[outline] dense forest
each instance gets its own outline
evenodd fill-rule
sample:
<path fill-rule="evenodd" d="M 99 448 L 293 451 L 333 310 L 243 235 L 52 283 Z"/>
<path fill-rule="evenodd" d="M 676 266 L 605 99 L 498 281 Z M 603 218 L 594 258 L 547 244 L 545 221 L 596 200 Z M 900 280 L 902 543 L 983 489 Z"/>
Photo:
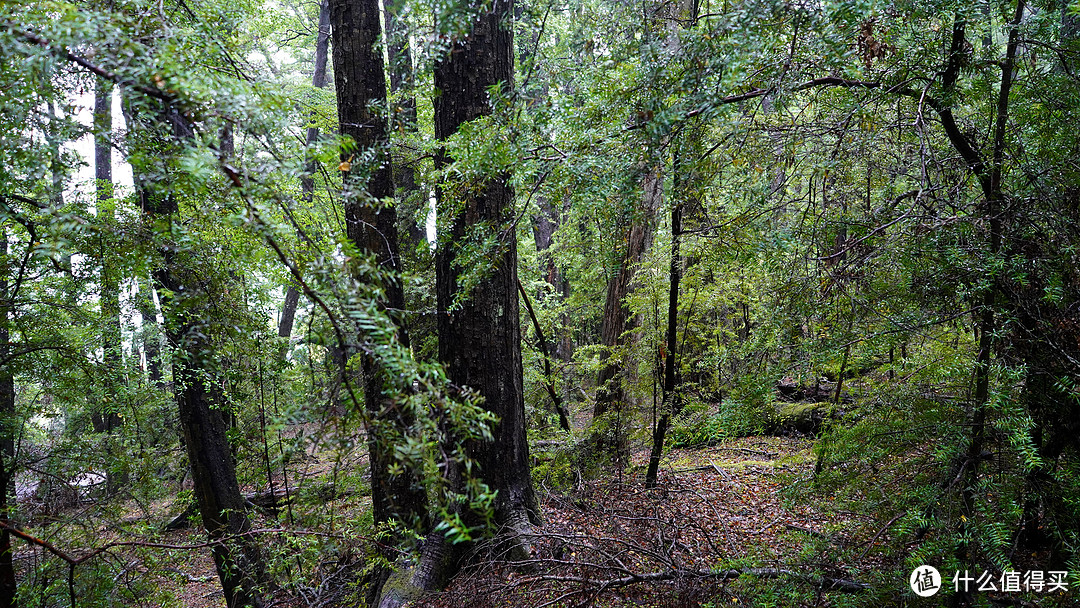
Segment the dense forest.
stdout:
<path fill-rule="evenodd" d="M 1080 129 L 1080 4 L 1063 0 L 704 0 L 0 0 L 0 608 L 100 606 L 477 606 L 1076 606 L 1080 571 Z"/>

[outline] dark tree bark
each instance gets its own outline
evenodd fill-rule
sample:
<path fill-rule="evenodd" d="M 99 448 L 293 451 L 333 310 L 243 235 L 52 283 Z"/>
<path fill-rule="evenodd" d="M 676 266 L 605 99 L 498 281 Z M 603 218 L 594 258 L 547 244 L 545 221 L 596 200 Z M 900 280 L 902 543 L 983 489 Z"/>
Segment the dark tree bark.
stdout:
<path fill-rule="evenodd" d="M 416 132 L 416 100 L 413 93 L 414 83 L 413 61 L 407 24 L 403 22 L 401 13 L 405 5 L 404 0 L 388 0 L 385 4 L 384 18 L 385 36 L 388 42 L 387 47 L 390 89 L 391 93 L 399 94 L 400 100 L 391 107 L 390 131 L 402 133 Z M 394 158 L 394 182 L 397 188 L 399 206 L 404 212 L 398 216 L 399 224 L 404 230 L 402 251 L 415 251 L 426 244 L 426 226 L 416 221 L 419 209 L 428 209 L 428 197 L 420 195 L 415 168 L 399 155 Z"/>
<path fill-rule="evenodd" d="M 227 604 L 231 608 L 262 606 L 260 586 L 264 577 L 262 557 L 256 541 L 249 534 L 251 528 L 243 498 L 238 486 L 232 453 L 227 435 L 228 423 L 222 409 L 213 402 L 203 379 L 204 373 L 199 366 L 199 360 L 213 355 L 211 347 L 203 341 L 200 321 L 194 318 L 183 318 L 167 332 L 171 340 L 182 345 L 174 363 L 174 382 L 177 386 L 180 417 L 199 508 L 209 539 L 220 543 L 213 546 L 213 556 Z M 170 289 L 185 287 L 185 282 L 171 272 L 159 273 L 163 286 Z"/>
<path fill-rule="evenodd" d="M 483 407 L 498 416 L 491 442 L 470 442 L 465 449 L 476 465 L 477 474 L 496 494 L 495 521 L 509 531 L 512 555 L 527 555 L 528 549 L 521 535 L 538 513 L 530 476 L 525 428 L 516 268 L 516 242 L 513 227 L 513 190 L 503 174 L 467 188 L 463 200 L 447 201 L 445 189 L 438 190 L 440 210 L 456 209 L 448 220 L 449 234 L 440 235 L 436 261 L 436 285 L 438 308 L 439 354 L 453 384 L 474 389 L 484 398 Z M 491 113 L 488 89 L 498 84 L 508 90 L 513 84 L 513 35 L 508 23 L 512 10 L 512 0 L 497 0 L 488 7 L 469 6 L 476 14 L 470 35 L 457 41 L 435 67 L 435 136 L 442 141 L 455 133 L 462 124 Z M 425 540 L 419 565 L 385 586 L 377 604 L 382 608 L 400 606 L 416 594 L 440 588 L 459 567 L 465 544 L 451 545 L 440 531 L 431 531 Z M 486 258 L 490 269 L 465 294 L 460 291 L 461 268 L 456 264 L 458 248 L 466 244 L 466 232 L 489 231 L 496 244 Z M 436 159 L 439 166 L 446 166 L 450 161 L 443 150 Z M 467 521 L 478 522 L 475 514 L 463 513 Z"/>
<path fill-rule="evenodd" d="M 356 156 L 364 156 L 367 150 L 374 150 L 373 164 L 368 167 L 358 167 L 346 172 L 344 193 L 347 237 L 360 249 L 373 254 L 379 265 L 389 270 L 392 278 L 383 286 L 386 298 L 382 305 L 388 308 L 399 325 L 398 339 L 404 346 L 408 346 L 408 335 L 397 313 L 404 309 L 403 288 L 397 277 L 400 267 L 395 208 L 382 202 L 394 194 L 385 118 L 377 115 L 373 109 L 386 106 L 387 95 L 381 49 L 377 44 L 382 33 L 378 0 L 330 0 L 330 14 L 334 35 L 333 57 L 340 132 L 354 139 Z M 376 523 L 396 518 L 411 524 L 419 524 L 424 517 L 426 496 L 412 473 L 390 475 L 391 466 L 395 461 L 393 447 L 369 428 L 369 447 L 371 466 L 373 511 Z M 363 361 L 365 402 L 375 424 L 390 424 L 405 429 L 411 421 L 384 394 L 384 373 L 374 357 L 365 356 Z M 353 157 L 353 153 L 346 153 L 343 158 Z"/>
<path fill-rule="evenodd" d="M 10 321 L 11 299 L 7 280 L 8 272 L 4 267 L 0 272 L 0 426 L 0 522 L 11 526 L 11 511 L 13 507 L 15 466 L 16 408 L 16 398 L 14 376 L 11 363 L 8 359 L 11 349 L 9 325 Z M 6 528 L 0 530 L 0 608 L 12 608 L 16 606 L 17 584 L 10 533 Z M 6 228 L 0 227 L 0 259 L 6 258 L 8 251 L 8 242 Z"/>
<path fill-rule="evenodd" d="M 547 340 L 544 334 L 540 323 L 530 302 L 528 295 L 518 280 L 517 285 L 519 294 L 533 323 L 540 348 L 543 362 L 544 385 L 552 401 L 553 406 L 560 419 L 560 427 L 565 431 L 571 431 L 569 415 L 565 408 L 563 401 L 556 388 L 553 371 L 551 367 L 551 357 Z"/>
<path fill-rule="evenodd" d="M 680 254 L 680 244 L 682 232 L 682 201 L 678 199 L 679 186 L 676 186 L 676 199 L 671 211 L 671 232 L 672 238 L 669 277 L 669 292 L 668 315 L 666 333 L 666 356 L 663 360 L 664 364 L 663 399 L 662 413 L 653 435 L 653 444 L 646 476 L 646 488 L 655 487 L 666 434 L 672 413 L 677 413 L 679 397 L 676 388 L 678 377 L 678 353 L 677 330 L 679 287 L 681 277 L 682 261 Z M 680 170 L 676 162 L 675 173 L 675 181 L 680 182 Z"/>
<path fill-rule="evenodd" d="M 290 283 L 287 287 L 283 303 L 282 311 L 278 325 L 278 337 L 287 338 L 291 337 L 295 319 L 295 316 L 299 302 L 299 292 L 295 285 Z"/>
<path fill-rule="evenodd" d="M 995 123 L 989 168 L 956 124 L 950 106 L 938 106 L 938 113 L 951 144 L 957 149 L 979 181 L 984 197 L 984 214 L 989 230 L 988 255 L 995 260 L 1001 252 L 1003 217 L 1008 213 L 1002 181 L 1004 164 L 1010 91 L 1013 83 L 1015 62 L 1019 41 L 1019 25 L 1025 10 L 1025 0 L 1018 0 L 1014 17 L 1010 24 L 1005 58 L 1001 65 L 1002 75 L 997 102 Z M 971 534 L 968 530 L 975 515 L 975 494 L 985 440 L 986 417 L 990 394 L 989 389 L 997 310 L 1001 288 L 1000 277 L 992 277 L 977 316 L 978 352 L 974 373 L 974 398 L 969 422 L 970 433 L 967 450 L 959 469 L 965 471 L 961 501 L 960 534 L 966 538 Z M 947 99 L 952 96 L 961 70 L 964 55 L 966 20 L 958 13 L 954 20 L 946 68 L 942 75 L 942 86 Z M 973 560 L 971 542 L 966 540 L 958 545 L 956 558 L 962 563 L 971 564 Z M 962 606 L 973 605 L 974 599 L 970 593 L 960 592 L 951 596 L 951 605 Z"/>
<path fill-rule="evenodd" d="M 176 349 L 173 354 L 173 381 L 186 448 L 194 482 L 196 497 L 208 537 L 214 544 L 212 552 L 228 608 L 261 608 L 265 568 L 259 545 L 250 534 L 251 528 L 244 501 L 237 482 L 234 461 L 227 435 L 226 410 L 213 400 L 205 380 L 215 357 L 205 319 L 211 314 L 205 277 L 196 277 L 180 260 L 175 246 L 167 243 L 161 248 L 162 265 L 153 271 L 153 278 L 162 299 L 166 339 Z M 163 163 L 152 175 L 135 173 L 135 181 L 142 209 L 164 234 L 170 234 L 179 213 L 178 202 L 170 195 L 168 179 L 172 168 Z M 191 126 L 174 108 L 164 107 L 148 127 L 152 135 L 176 142 L 191 139 L 194 134 Z"/>
<path fill-rule="evenodd" d="M 321 89 L 326 86 L 330 36 L 330 13 L 328 1 L 324 0 L 320 4 L 320 8 L 312 80 L 312 87 Z M 292 333 L 296 311 L 299 301 L 299 292 L 296 286 L 290 283 L 287 287 L 281 315 L 278 326 L 278 336 L 284 338 L 289 338 Z M 301 179 L 302 197 L 305 202 L 310 204 L 313 200 L 315 187 L 314 174 L 317 169 L 316 159 L 308 156 L 305 171 Z M 320 135 L 318 127 L 309 125 L 306 135 L 306 147 L 310 150 L 318 140 Z"/>
<path fill-rule="evenodd" d="M 500 523 L 520 523 L 537 511 L 530 475 L 525 428 L 516 267 L 516 240 L 513 228 L 514 193 L 506 175 L 492 176 L 481 186 L 470 190 L 463 201 L 440 201 L 440 210 L 462 205 L 447 224 L 452 227 L 447 239 L 441 238 L 436 258 L 439 344 L 439 353 L 453 384 L 472 387 L 484 397 L 484 407 L 499 417 L 492 442 L 471 444 L 470 451 L 484 481 L 499 493 L 495 516 Z M 488 89 L 499 84 L 505 91 L 513 87 L 513 35 L 509 23 L 513 0 L 495 0 L 490 9 L 479 13 L 469 36 L 457 42 L 435 68 L 435 136 L 442 141 L 451 136 L 465 123 L 491 113 Z M 493 230 L 497 245 L 489 255 L 490 271 L 465 295 L 458 282 L 461 271 L 456 262 L 457 248 L 465 243 L 467 230 Z M 437 160 L 441 167 L 451 162 L 442 152 Z M 464 303 L 454 307 L 454 299 L 464 296 Z M 445 191 L 438 192 L 440 199 L 445 199 Z"/>

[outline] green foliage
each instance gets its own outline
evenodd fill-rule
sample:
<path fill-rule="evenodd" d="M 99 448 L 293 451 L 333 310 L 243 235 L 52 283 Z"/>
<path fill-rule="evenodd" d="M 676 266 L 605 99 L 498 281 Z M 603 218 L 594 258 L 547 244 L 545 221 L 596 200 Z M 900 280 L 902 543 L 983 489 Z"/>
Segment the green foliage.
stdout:
<path fill-rule="evenodd" d="M 681 5 L 523 2 L 514 25 L 519 76 L 489 92 L 494 112 L 441 143 L 432 138 L 432 67 L 468 30 L 485 3 L 406 2 L 399 10 L 416 58 L 413 83 L 392 95 L 387 113 L 415 97 L 418 117 L 394 132 L 394 163 L 414 169 L 418 187 L 403 200 L 363 201 L 424 223 L 436 187 L 452 202 L 506 174 L 518 194 L 504 225 L 476 225 L 456 242 L 462 300 L 484 275 L 509 234 L 517 234 L 521 279 L 552 352 L 543 361 L 532 319 L 521 311 L 527 410 L 532 440 L 576 440 L 554 429 L 549 383 L 580 422 L 589 413 L 603 356 L 621 361 L 622 408 L 593 423 L 599 437 L 628 432 L 637 450 L 649 441 L 662 403 L 662 367 L 675 358 L 680 402 L 667 446 L 690 447 L 773 429 L 778 378 L 801 388 L 842 383 L 817 449 L 822 468 L 812 481 L 794 480 L 793 495 L 809 501 L 834 496 L 846 511 L 867 514 L 860 532 L 880 535 L 881 571 L 850 574 L 881 581 L 900 580 L 914 563 L 936 563 L 942 571 L 978 561 L 1000 569 L 1036 559 L 1080 570 L 1077 355 L 1078 252 L 1076 40 L 1060 7 L 1034 2 L 1023 14 L 1011 95 L 998 99 L 1013 3 L 828 2 L 812 8 L 754 0 L 707 7 L 694 23 Z M 468 387 L 452 387 L 437 364 L 431 246 L 420 237 L 404 255 L 407 274 L 397 277 L 343 237 L 338 168 L 343 152 L 363 175 L 377 155 L 331 136 L 302 146 L 305 127 L 336 130 L 333 91 L 309 86 L 317 6 L 210 1 L 172 5 L 128 0 L 99 6 L 57 1 L 0 4 L 0 228 L 4 234 L 2 311 L 9 333 L 0 370 L 15 380 L 17 398 L 0 429 L 21 441 L 13 469 L 54 495 L 85 473 L 106 474 L 123 488 L 93 490 L 94 516 L 118 522 L 120 503 L 148 514 L 154 501 L 177 494 L 185 473 L 168 367 L 192 362 L 232 425 L 229 433 L 241 484 L 264 489 L 295 473 L 312 451 L 331 455 L 328 469 L 311 478 L 338 490 L 370 494 L 361 461 L 370 436 L 393 454 L 392 475 L 418 470 L 436 517 L 454 542 L 482 537 L 489 510 L 493 492 L 472 478 L 457 492 L 450 471 L 471 472 L 464 445 L 490 438 L 494 421 Z M 368 570 L 387 561 L 358 537 L 415 539 L 407 521 L 376 529 L 364 508 L 342 515 L 310 506 L 327 499 L 319 486 L 292 487 L 301 501 L 275 524 L 333 530 L 333 538 L 284 533 L 269 559 L 274 576 L 313 586 L 322 554 L 359 555 Z M 80 113 L 99 75 L 119 85 L 127 123 L 109 142 L 158 200 L 178 204 L 174 218 L 146 218 L 134 189 L 120 182 L 100 201 L 72 143 L 96 134 Z M 77 569 L 79 603 L 164 601 L 131 569 L 105 559 Z M 557 492 L 575 488 L 583 472 L 608 472 L 573 449 L 535 450 L 534 482 Z M 684 207 L 676 357 L 660 352 L 666 345 L 671 207 Z M 23 605 L 61 605 L 67 592 L 63 563 L 44 558 L 27 568 Z M 632 270 L 626 332 L 614 350 L 599 344 L 605 296 L 621 270 Z M 183 270 L 184 293 L 157 293 L 180 340 L 146 361 L 160 341 L 149 278 L 167 260 Z M 736 594 L 764 606 L 811 602 L 810 590 L 773 581 L 738 581 Z M 366 407 L 361 397 L 365 357 L 380 364 L 379 385 L 404 426 Z M 278 339 L 272 321 L 289 284 L 303 292 L 293 340 Z M 957 14 L 965 18 L 965 56 L 951 84 L 943 66 Z M 84 522 L 62 509 L 48 509 L 74 546 L 93 546 L 97 539 L 72 533 Z M 663 202 L 655 218 L 642 209 L 645 175 L 663 179 Z M 632 226 L 649 230 L 652 244 L 642 259 L 624 259 Z M 854 563 L 857 552 L 810 544 L 805 559 Z M 994 172 L 992 201 L 956 136 Z M 384 286 L 401 280 L 408 311 L 384 310 Z M 109 274 L 118 276 L 119 313 L 103 301 Z M 194 131 L 179 139 L 164 118 L 171 110 Z M 450 206 L 439 211 L 438 239 L 449 239 Z M 163 568 L 169 558 L 147 550 L 140 558 Z M 787 409 L 813 409 L 823 398 L 816 394 Z M 1006 101 L 1008 115 L 999 141 L 995 121 Z M 110 415 L 122 423 L 108 432 L 93 431 Z M 224 154 L 225 126 L 234 133 L 235 152 Z M 402 318 L 412 332 L 410 349 L 399 340 Z M 437 171 L 432 159 L 441 146 L 450 161 Z M 549 243 L 540 243 L 540 221 L 553 224 Z M 301 178 L 315 179 L 315 194 L 303 197 Z M 156 383 L 148 375 L 154 362 L 166 370 Z M 15 515 L 39 517 L 25 502 Z M 893 600 L 880 591 L 866 605 Z"/>

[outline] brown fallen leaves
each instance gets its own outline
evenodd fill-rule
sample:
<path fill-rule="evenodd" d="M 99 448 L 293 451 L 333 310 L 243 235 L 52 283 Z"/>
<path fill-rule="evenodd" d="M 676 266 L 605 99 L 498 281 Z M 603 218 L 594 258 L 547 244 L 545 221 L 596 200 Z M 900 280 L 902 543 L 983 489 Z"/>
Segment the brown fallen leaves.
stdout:
<path fill-rule="evenodd" d="M 421 605 L 432 607 L 506 606 L 539 608 L 551 606 L 697 606 L 709 601 L 739 606 L 740 592 L 730 582 L 741 577 L 773 578 L 794 577 L 814 586 L 853 591 L 859 586 L 844 577 L 843 569 L 825 570 L 825 577 L 813 573 L 815 566 L 799 563 L 799 553 L 808 537 L 825 534 L 827 524 L 834 529 L 843 518 L 815 505 L 785 505 L 781 493 L 785 480 L 806 479 L 813 465 L 808 440 L 760 437 L 734 440 L 706 449 L 674 452 L 666 460 L 657 489 L 645 490 L 641 470 L 623 477 L 623 483 L 610 479 L 589 482 L 568 495 L 548 494 L 543 503 L 544 526 L 536 530 L 534 557 L 530 561 L 510 563 L 498 559 L 499 547 L 491 547 L 443 593 L 424 600 Z M 830 542 L 847 543 L 830 530 Z"/>

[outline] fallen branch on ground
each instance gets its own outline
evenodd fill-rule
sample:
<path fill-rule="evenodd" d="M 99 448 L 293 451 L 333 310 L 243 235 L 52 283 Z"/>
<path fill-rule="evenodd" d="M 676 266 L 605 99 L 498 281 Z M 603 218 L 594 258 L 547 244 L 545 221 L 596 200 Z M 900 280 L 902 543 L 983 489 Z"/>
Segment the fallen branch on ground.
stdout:
<path fill-rule="evenodd" d="M 523 578 L 514 583 L 519 584 L 527 584 L 537 582 L 565 582 L 574 583 L 594 588 L 597 593 L 607 590 L 640 583 L 659 582 L 694 578 L 721 581 L 733 580 L 745 576 L 764 578 L 790 577 L 805 581 L 822 590 L 852 593 L 865 591 L 871 589 L 869 585 L 852 580 L 806 574 L 787 569 L 771 568 L 747 568 L 714 571 L 674 570 L 635 574 L 613 579 L 598 579 L 574 576 L 546 575 Z"/>

